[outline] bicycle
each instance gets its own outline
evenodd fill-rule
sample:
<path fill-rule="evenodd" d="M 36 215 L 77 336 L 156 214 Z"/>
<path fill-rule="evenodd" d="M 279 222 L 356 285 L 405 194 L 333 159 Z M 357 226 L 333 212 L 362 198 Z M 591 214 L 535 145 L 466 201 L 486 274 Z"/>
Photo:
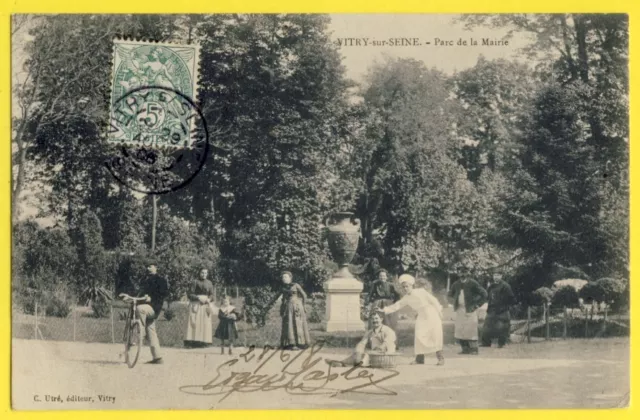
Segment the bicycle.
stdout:
<path fill-rule="evenodd" d="M 136 310 L 137 302 L 146 302 L 147 296 L 136 298 L 123 293 L 118 296 L 123 299 L 122 300 L 131 304 L 125 322 L 125 326 L 123 339 L 125 346 L 125 360 L 129 368 L 133 368 L 137 362 L 141 348 L 143 344 L 142 322 L 136 317 Z"/>

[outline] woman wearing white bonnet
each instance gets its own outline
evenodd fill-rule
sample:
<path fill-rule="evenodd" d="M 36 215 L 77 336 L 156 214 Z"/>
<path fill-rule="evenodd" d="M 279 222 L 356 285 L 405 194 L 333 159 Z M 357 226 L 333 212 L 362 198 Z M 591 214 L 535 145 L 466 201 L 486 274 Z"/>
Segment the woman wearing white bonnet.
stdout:
<path fill-rule="evenodd" d="M 444 365 L 444 358 L 442 353 L 443 343 L 442 314 L 442 307 L 436 298 L 423 288 L 414 288 L 415 282 L 415 277 L 407 274 L 402 274 L 398 280 L 405 292 L 404 297 L 400 300 L 392 305 L 386 307 L 381 311 L 386 314 L 395 312 L 407 306 L 417 313 L 414 338 L 414 353 L 416 358 L 414 363 L 420 364 L 424 364 L 424 355 L 435 353 L 438 361 L 437 365 Z"/>

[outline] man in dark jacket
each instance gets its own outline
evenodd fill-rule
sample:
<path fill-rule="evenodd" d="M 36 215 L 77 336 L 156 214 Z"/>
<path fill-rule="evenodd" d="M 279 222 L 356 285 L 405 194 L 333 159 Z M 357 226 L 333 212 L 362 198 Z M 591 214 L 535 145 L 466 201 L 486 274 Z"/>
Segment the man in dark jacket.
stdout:
<path fill-rule="evenodd" d="M 487 314 L 483 328 L 482 337 L 482 346 L 490 347 L 493 338 L 497 338 L 499 348 L 504 347 L 510 335 L 510 316 L 509 309 L 515 302 L 515 298 L 512 290 L 508 283 L 504 282 L 500 274 L 494 274 L 492 281 L 488 289 L 488 303 Z"/>
<path fill-rule="evenodd" d="M 478 309 L 486 302 L 487 296 L 487 292 L 479 283 L 465 275 L 451 286 L 448 297 L 453 300 L 454 309 L 456 313 L 455 332 L 455 337 L 461 345 L 462 354 L 478 354 Z"/>
<path fill-rule="evenodd" d="M 140 289 L 140 295 L 148 298 L 144 303 L 137 305 L 136 310 L 137 316 L 141 321 L 148 339 L 152 356 L 152 360 L 147 363 L 154 364 L 163 364 L 160 352 L 160 345 L 156 330 L 156 322 L 162 310 L 164 301 L 168 296 L 168 283 L 165 278 L 157 274 L 157 266 L 152 262 L 147 268 L 149 273 L 142 283 Z"/>

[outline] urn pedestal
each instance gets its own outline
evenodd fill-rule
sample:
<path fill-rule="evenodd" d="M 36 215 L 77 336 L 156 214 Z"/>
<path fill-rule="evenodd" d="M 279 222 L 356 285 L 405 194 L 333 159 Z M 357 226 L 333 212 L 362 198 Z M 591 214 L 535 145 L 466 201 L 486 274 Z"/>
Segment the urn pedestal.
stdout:
<path fill-rule="evenodd" d="M 360 232 L 360 221 L 353 218 L 353 213 L 335 213 L 327 218 L 325 222 L 329 246 L 333 259 L 341 268 L 323 285 L 326 293 L 326 312 L 325 331 L 329 332 L 344 331 L 348 332 L 365 330 L 365 323 L 361 320 L 360 307 L 360 295 L 363 289 L 363 284 L 352 276 L 348 268 L 349 263 L 355 254 L 357 248 Z"/>

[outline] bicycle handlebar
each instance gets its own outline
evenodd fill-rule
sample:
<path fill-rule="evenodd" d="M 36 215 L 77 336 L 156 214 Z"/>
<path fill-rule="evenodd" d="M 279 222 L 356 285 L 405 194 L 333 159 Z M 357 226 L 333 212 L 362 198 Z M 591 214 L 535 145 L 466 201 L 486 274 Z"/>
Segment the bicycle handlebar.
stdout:
<path fill-rule="evenodd" d="M 123 293 L 122 293 L 118 296 L 124 300 L 135 301 L 137 302 L 142 301 L 146 301 L 148 297 L 147 296 L 141 297 L 133 297 L 127 294 Z"/>

